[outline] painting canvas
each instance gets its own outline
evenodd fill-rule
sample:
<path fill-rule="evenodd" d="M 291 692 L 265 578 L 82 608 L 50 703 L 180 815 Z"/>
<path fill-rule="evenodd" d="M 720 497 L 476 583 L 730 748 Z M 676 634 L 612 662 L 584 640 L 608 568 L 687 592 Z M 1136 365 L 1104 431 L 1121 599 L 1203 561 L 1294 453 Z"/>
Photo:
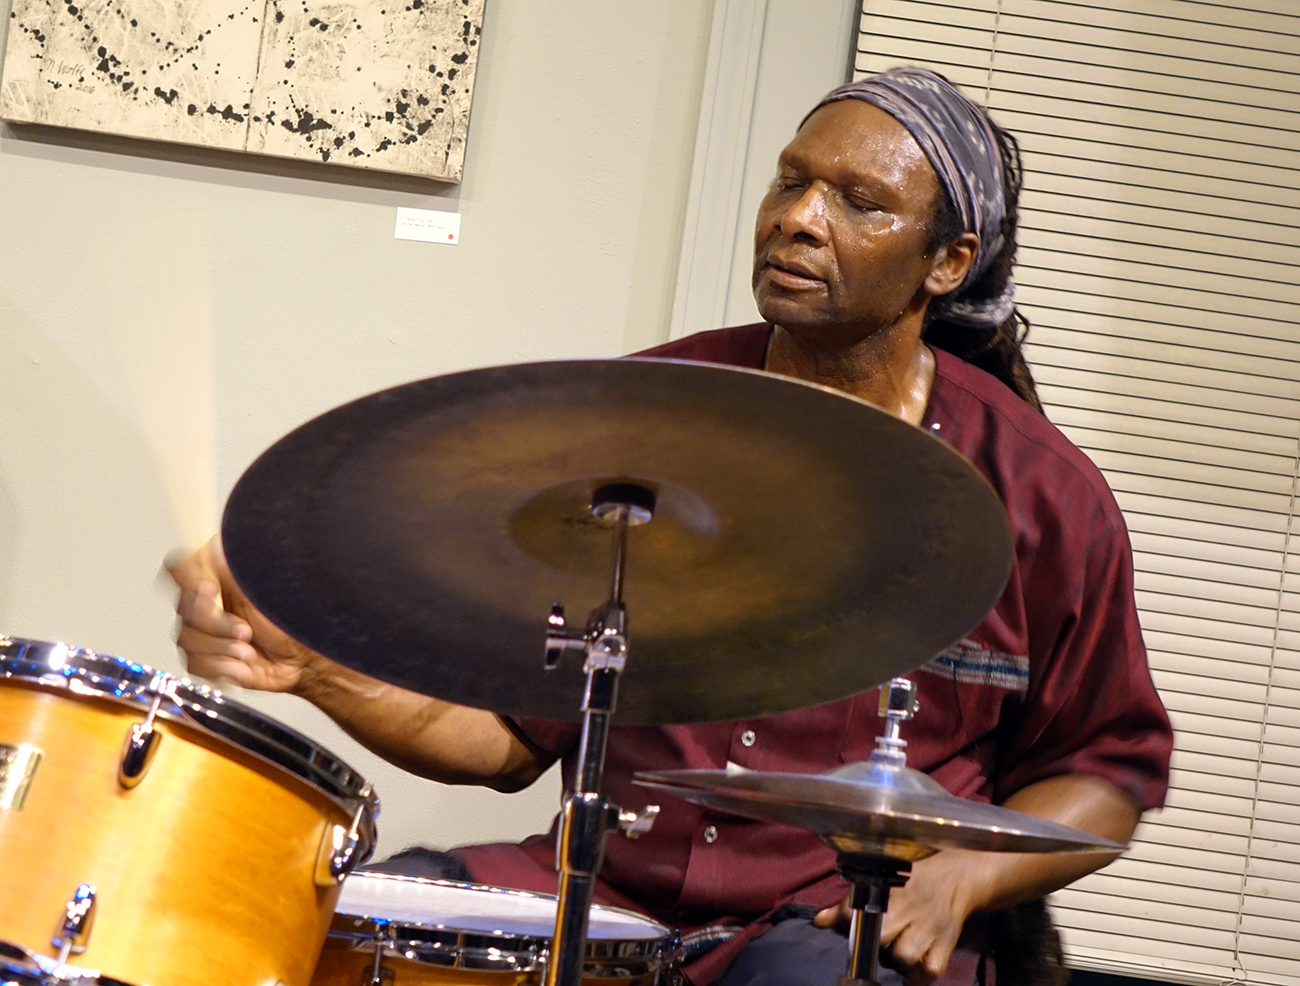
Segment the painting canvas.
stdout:
<path fill-rule="evenodd" d="M 407 173 L 453 182 L 460 181 L 485 0 L 13 0 L 0 94 L 0 117 L 15 122 L 36 123 Z"/>

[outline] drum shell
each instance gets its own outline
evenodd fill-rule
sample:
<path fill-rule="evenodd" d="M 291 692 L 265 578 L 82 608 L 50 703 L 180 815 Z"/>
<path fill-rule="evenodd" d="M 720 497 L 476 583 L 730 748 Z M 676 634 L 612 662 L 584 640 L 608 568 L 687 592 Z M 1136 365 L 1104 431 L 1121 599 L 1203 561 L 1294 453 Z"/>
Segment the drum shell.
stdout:
<path fill-rule="evenodd" d="M 83 695 L 22 680 L 0 680 L 0 744 L 30 744 L 44 751 L 23 808 L 0 809 L 0 936 L 47 954 L 67 901 L 81 882 L 97 887 L 96 915 L 86 951 L 72 958 L 79 967 L 99 968 L 118 979 L 155 986 L 209 986 L 214 982 L 239 986 L 306 986 L 330 923 L 339 888 L 317 886 L 314 875 L 327 827 L 351 822 L 343 808 L 300 779 L 199 728 L 159 718 L 155 726 L 163 736 L 147 773 L 137 787 L 126 790 L 117 780 L 123 747 L 131 726 L 142 721 L 145 711 L 98 695 Z"/>
<path fill-rule="evenodd" d="M 372 983 L 376 950 L 382 947 L 381 969 L 384 983 L 445 984 L 452 986 L 532 986 L 542 983 L 551 946 L 557 899 L 552 895 L 481 885 L 392 874 L 359 872 L 348 877 L 311 986 L 353 986 Z M 673 981 L 676 942 L 669 929 L 644 916 L 617 908 L 594 905 L 590 916 L 582 982 L 591 986 L 646 986 Z"/>
<path fill-rule="evenodd" d="M 507 970 L 497 971 L 448 967 L 386 954 L 382 961 L 382 969 L 393 973 L 391 986 L 422 986 L 426 984 L 446 984 L 454 986 L 536 986 L 544 980 L 543 969 L 528 971 Z M 311 986 L 356 986 L 371 980 L 362 978 L 373 969 L 374 947 L 372 943 L 358 947 L 331 936 L 325 943 Z M 655 971 L 632 977 L 603 977 L 584 976 L 582 982 L 588 986 L 653 986 L 660 981 L 660 971 Z"/>

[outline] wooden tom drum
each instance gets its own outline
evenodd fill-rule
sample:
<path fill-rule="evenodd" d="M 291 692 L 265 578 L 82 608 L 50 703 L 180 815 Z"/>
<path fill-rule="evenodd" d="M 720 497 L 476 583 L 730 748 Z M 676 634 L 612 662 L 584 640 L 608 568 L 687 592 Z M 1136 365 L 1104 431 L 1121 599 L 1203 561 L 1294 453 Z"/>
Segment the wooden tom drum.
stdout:
<path fill-rule="evenodd" d="M 363 778 L 308 738 L 206 687 L 109 656 L 65 645 L 0 637 L 0 937 L 37 953 L 57 954 L 69 910 L 78 910 L 82 932 L 66 936 L 67 962 L 147 986 L 306 986 L 331 920 L 343 877 L 373 846 L 374 801 Z"/>
<path fill-rule="evenodd" d="M 556 897 L 504 889 L 378 873 L 354 873 L 345 880 L 336 915 L 311 986 L 412 986 L 416 984 L 451 984 L 455 986 L 512 986 L 542 982 L 556 915 Z M 668 970 L 672 941 L 669 930 L 639 915 L 620 909 L 596 905 L 592 907 L 583 982 L 608 986 L 653 986 Z"/>

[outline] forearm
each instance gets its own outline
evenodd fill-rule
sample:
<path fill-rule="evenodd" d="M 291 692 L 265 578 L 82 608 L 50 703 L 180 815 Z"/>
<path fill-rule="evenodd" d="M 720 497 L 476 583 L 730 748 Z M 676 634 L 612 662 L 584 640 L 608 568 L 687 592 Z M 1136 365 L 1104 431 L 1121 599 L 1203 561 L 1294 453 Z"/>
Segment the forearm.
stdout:
<path fill-rule="evenodd" d="M 548 766 L 552 758 L 526 745 L 494 713 L 456 705 L 393 686 L 341 666 L 292 637 L 256 609 L 235 581 L 224 556 L 218 536 L 193 552 L 168 558 L 167 567 L 179 590 L 177 612 L 182 621 L 177 640 L 192 674 L 229 680 L 249 689 L 297 693 L 322 709 L 353 737 L 385 759 L 413 773 L 447 783 L 479 783 L 509 792 L 528 785 Z"/>
<path fill-rule="evenodd" d="M 529 785 L 550 764 L 518 739 L 493 712 L 458 705 L 387 684 L 317 655 L 306 667 L 295 692 L 321 708 L 348 733 L 379 756 L 412 773 L 449 784 L 482 784 L 504 791 L 514 791 Z"/>
<path fill-rule="evenodd" d="M 1113 861 L 1118 854 L 1033 854 L 943 852 L 932 858 L 934 863 L 959 870 L 968 896 L 968 911 L 997 910 L 1050 893 Z M 1006 807 L 1088 832 L 1123 844 L 1129 841 L 1139 820 L 1141 811 L 1129 796 L 1104 779 L 1089 775 L 1063 775 L 1038 782 L 1016 793 L 1004 803 Z"/>

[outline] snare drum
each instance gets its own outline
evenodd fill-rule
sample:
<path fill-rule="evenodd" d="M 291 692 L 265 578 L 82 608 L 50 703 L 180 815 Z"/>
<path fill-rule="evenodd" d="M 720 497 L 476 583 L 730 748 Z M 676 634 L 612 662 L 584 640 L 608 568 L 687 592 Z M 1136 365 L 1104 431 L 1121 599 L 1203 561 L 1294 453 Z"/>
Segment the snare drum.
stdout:
<path fill-rule="evenodd" d="M 311 986 L 450 984 L 458 986 L 508 986 L 541 983 L 556 919 L 555 896 L 378 873 L 354 873 L 345 880 L 336 915 Z M 672 954 L 669 929 L 631 912 L 595 904 L 590 915 L 584 982 L 609 986 L 649 986 L 658 982 Z"/>
<path fill-rule="evenodd" d="M 342 877 L 373 845 L 374 806 L 367 785 L 352 769 L 300 734 L 206 687 L 106 655 L 57 644 L 0 637 L 0 936 L 38 953 L 52 954 L 69 908 L 80 909 L 84 931 L 71 939 L 70 963 L 148 986 L 306 986 L 333 915 Z"/>

